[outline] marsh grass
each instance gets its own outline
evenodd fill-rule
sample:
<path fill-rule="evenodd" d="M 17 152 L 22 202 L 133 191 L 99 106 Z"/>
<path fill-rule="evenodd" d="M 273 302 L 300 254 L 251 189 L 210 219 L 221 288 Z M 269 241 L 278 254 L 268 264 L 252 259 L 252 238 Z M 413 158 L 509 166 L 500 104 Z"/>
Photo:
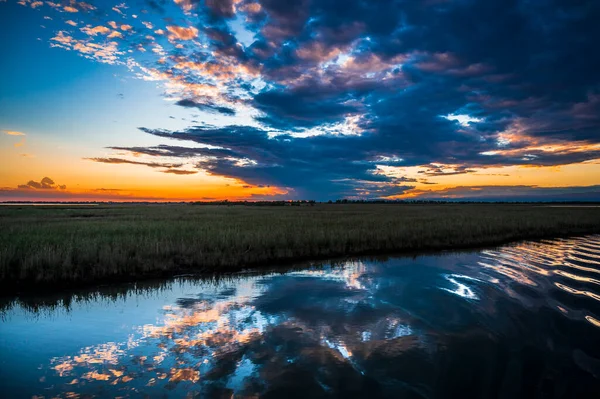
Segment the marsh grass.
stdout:
<path fill-rule="evenodd" d="M 521 239 L 532 239 L 600 232 L 600 207 L 552 207 L 539 205 L 433 204 L 322 204 L 298 207 L 202 206 L 181 205 L 118 205 L 83 208 L 71 207 L 0 207 L 0 284 L 5 293 L 25 289 L 72 286 L 93 283 L 167 276 L 187 272 L 218 273 L 309 259 L 323 259 L 343 256 L 472 247 L 499 244 Z"/>

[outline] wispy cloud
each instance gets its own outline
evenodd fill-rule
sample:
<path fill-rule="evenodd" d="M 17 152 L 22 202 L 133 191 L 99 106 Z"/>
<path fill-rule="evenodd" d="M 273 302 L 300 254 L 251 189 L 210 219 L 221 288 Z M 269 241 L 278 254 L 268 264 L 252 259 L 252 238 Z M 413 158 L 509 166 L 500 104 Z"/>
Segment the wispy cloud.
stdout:
<path fill-rule="evenodd" d="M 5 134 L 13 136 L 25 136 L 26 134 L 22 132 L 9 130 L 2 130 Z"/>
<path fill-rule="evenodd" d="M 176 169 L 169 169 L 162 171 L 163 173 L 181 175 L 189 175 L 196 174 L 199 172 L 197 171 L 184 170 Z"/>
<path fill-rule="evenodd" d="M 119 158 L 114 158 L 108 157 L 106 158 L 99 157 L 95 158 L 83 158 L 91 161 L 102 163 L 113 164 L 123 164 L 142 165 L 154 168 L 169 168 L 167 169 L 175 168 L 179 168 L 183 166 L 183 163 L 166 163 L 150 162 L 146 162 L 130 160 Z"/>

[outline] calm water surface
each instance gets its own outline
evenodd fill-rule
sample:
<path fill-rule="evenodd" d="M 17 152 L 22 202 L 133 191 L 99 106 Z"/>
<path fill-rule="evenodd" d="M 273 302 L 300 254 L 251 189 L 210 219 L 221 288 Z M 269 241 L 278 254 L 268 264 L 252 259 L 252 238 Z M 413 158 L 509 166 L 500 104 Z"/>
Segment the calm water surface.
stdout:
<path fill-rule="evenodd" d="M 0 396 L 7 398 L 48 397 L 241 397 L 290 398 L 294 397 L 485 398 L 600 398 L 600 235 L 574 239 L 524 243 L 492 250 L 382 260 L 346 262 L 342 267 L 325 267 L 279 274 L 238 276 L 218 281 L 182 279 L 141 286 L 125 286 L 83 295 L 56 305 L 52 297 L 5 306 L 0 323 Z"/>

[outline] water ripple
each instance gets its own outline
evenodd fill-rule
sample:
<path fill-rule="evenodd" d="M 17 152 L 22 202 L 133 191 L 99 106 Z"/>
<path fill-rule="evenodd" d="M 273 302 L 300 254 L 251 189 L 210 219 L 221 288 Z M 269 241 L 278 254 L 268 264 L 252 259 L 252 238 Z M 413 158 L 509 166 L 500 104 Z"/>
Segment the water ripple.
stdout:
<path fill-rule="evenodd" d="M 567 293 L 577 297 L 586 297 L 600 302 L 600 279 L 594 278 L 600 271 L 600 239 L 599 235 L 578 238 L 545 240 L 535 243 L 527 242 L 494 250 L 486 250 L 481 252 L 481 260 L 477 263 L 486 270 L 508 278 L 519 285 L 541 288 L 552 285 Z M 551 292 L 546 292 L 546 303 L 553 303 L 553 307 L 562 313 L 572 315 L 579 314 L 580 318 L 598 327 L 598 319 L 587 314 L 591 309 L 572 309 L 570 305 L 564 304 L 560 297 L 554 297 Z M 514 296 L 516 287 L 508 287 L 500 280 L 496 280 L 510 296 Z M 564 281 L 568 280 L 577 285 L 576 289 Z M 527 299 L 520 295 L 516 294 L 523 302 Z M 577 270 L 578 274 L 567 270 Z M 591 311 L 598 312 L 597 307 Z"/>

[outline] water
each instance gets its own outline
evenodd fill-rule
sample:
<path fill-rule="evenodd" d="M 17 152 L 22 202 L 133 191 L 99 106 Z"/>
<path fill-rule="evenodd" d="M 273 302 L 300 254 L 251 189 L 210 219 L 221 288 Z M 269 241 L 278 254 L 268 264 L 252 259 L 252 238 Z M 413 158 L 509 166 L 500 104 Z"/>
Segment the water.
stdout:
<path fill-rule="evenodd" d="M 346 262 L 342 267 L 324 267 L 278 274 L 245 275 L 214 281 L 184 279 L 134 286 L 113 287 L 60 302 L 53 298 L 42 298 L 5 307 L 0 324 L 0 391 L 3 397 L 147 397 L 269 397 L 512 398 L 598 398 L 600 393 L 600 235 L 580 238 L 529 243 L 475 252 Z"/>

